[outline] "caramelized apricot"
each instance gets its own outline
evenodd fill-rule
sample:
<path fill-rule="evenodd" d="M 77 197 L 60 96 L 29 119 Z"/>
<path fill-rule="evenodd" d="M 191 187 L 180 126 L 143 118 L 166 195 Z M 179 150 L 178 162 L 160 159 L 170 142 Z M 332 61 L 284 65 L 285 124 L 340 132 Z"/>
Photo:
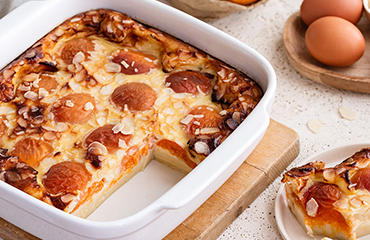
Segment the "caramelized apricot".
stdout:
<path fill-rule="evenodd" d="M 53 147 L 48 143 L 44 141 L 39 139 L 29 138 L 24 138 L 15 143 L 15 144 L 12 151 L 11 150 L 11 155 L 16 156 L 18 156 L 19 160 L 28 164 L 32 167 L 37 167 L 42 160 L 53 152 Z"/>
<path fill-rule="evenodd" d="M 200 132 L 201 134 L 202 129 L 208 128 L 210 130 L 214 130 L 213 134 L 214 133 L 218 131 L 218 127 L 222 120 L 222 116 L 220 115 L 218 111 L 208 106 L 198 106 L 190 110 L 190 111 L 186 117 L 181 120 L 181 123 L 185 125 L 186 132 L 190 135 L 194 135 L 199 131 L 198 135 Z"/>
<path fill-rule="evenodd" d="M 91 178 L 91 174 L 87 170 L 84 164 L 70 161 L 65 161 L 67 162 L 62 162 L 51 166 L 47 173 L 45 175 L 43 179 L 43 184 L 47 191 L 51 194 L 56 195 L 66 193 L 70 193 L 74 194 L 76 191 L 84 189 Z"/>
<path fill-rule="evenodd" d="M 74 124 L 81 124 L 87 122 L 95 113 L 95 102 L 94 98 L 90 95 L 85 93 L 74 93 L 63 97 L 55 102 L 51 110 L 54 115 L 54 120 L 58 122 L 64 122 Z"/>
<path fill-rule="evenodd" d="M 147 73 L 152 69 L 158 68 L 155 62 L 156 58 L 156 57 L 151 55 L 126 49 L 127 50 L 118 50 L 113 53 L 113 62 L 121 65 L 121 70 L 120 72 L 127 75 L 133 75 Z"/>
<path fill-rule="evenodd" d="M 126 104 L 129 110 L 134 112 L 139 111 L 143 111 L 151 109 L 155 102 L 157 98 L 156 93 L 151 87 L 146 84 L 137 82 L 132 82 L 120 86 L 115 89 L 111 96 L 111 99 L 115 106 L 121 109 L 123 112 Z"/>
<path fill-rule="evenodd" d="M 108 152 L 109 153 L 113 153 L 117 151 L 120 147 L 120 140 L 124 141 L 127 145 L 131 139 L 131 135 L 125 135 L 120 132 L 114 133 L 113 129 L 115 125 L 105 125 L 92 131 L 86 138 L 85 141 L 86 146 L 88 146 L 93 142 L 98 142 L 102 144 L 107 148 Z"/>
<path fill-rule="evenodd" d="M 94 49 L 94 44 L 90 39 L 84 38 L 77 38 L 79 39 L 74 39 L 67 42 L 62 46 L 60 55 L 62 60 L 67 64 L 72 64 L 73 60 L 77 53 L 82 52 L 86 58 L 91 55 L 87 52 L 95 50 Z"/>
<path fill-rule="evenodd" d="M 358 171 L 357 173 L 351 180 L 352 183 L 356 183 L 356 189 L 365 189 L 369 191 L 370 193 L 370 168 L 366 168 Z"/>
<path fill-rule="evenodd" d="M 55 90 L 58 86 L 59 84 L 55 77 L 50 76 L 46 75 L 42 75 L 40 78 L 40 80 L 37 85 L 38 85 L 39 88 L 42 88 L 46 90 L 46 91 L 50 93 Z"/>
<path fill-rule="evenodd" d="M 208 94 L 210 91 L 212 86 L 211 85 L 211 79 L 201 73 L 193 71 L 183 71 L 179 72 L 172 73 L 165 79 L 166 86 L 167 86 L 172 89 L 177 93 L 186 93 L 195 94 L 199 92 L 200 91 L 203 93 Z"/>
<path fill-rule="evenodd" d="M 305 193 L 306 197 L 306 201 L 305 205 L 313 197 L 318 204 L 319 206 L 319 212 L 321 207 L 322 208 L 331 208 L 333 203 L 338 200 L 342 197 L 343 193 L 339 187 L 333 184 L 322 183 L 318 183 L 314 185 Z"/>

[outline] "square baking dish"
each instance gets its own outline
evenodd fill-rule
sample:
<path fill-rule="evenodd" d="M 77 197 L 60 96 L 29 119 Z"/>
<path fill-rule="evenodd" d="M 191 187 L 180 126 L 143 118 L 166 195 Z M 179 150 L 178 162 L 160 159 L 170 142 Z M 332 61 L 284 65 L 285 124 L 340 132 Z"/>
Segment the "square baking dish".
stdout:
<path fill-rule="evenodd" d="M 194 46 L 242 71 L 258 82 L 264 92 L 264 96 L 255 109 L 233 133 L 209 156 L 196 168 L 185 176 L 164 167 L 157 163 L 151 163 L 146 170 L 133 179 L 114 194 L 89 217 L 84 219 L 68 214 L 44 203 L 5 183 L 0 180 L 0 217 L 42 239 L 160 239 L 164 237 L 183 221 L 222 185 L 245 160 L 261 140 L 269 124 L 269 114 L 276 92 L 276 75 L 270 63 L 256 51 L 239 41 L 201 21 L 162 3 L 152 0 L 49 0 L 45 1 L 33 1 L 23 4 L 0 20 L 0 50 L 1 54 L 0 69 L 4 67 L 46 34 L 65 20 L 81 12 L 99 8 L 111 9 L 124 13 L 136 20 L 168 33 Z M 165 172 L 170 178 L 160 179 L 151 186 L 140 187 L 140 179 L 161 175 Z M 128 194 L 132 197 L 129 204 L 120 198 Z M 124 207 L 131 209 L 128 214 Z M 139 193 L 134 195 L 133 190 Z"/>

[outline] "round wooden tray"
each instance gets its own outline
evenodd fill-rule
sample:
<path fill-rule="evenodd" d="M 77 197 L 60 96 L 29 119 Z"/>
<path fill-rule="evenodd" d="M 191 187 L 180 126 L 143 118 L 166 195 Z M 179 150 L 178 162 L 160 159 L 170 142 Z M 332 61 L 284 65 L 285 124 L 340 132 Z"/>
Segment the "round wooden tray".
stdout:
<path fill-rule="evenodd" d="M 284 45 L 288 59 L 294 68 L 303 75 L 315 81 L 337 88 L 352 91 L 366 93 L 370 93 L 370 24 L 366 17 L 364 16 L 357 25 L 365 37 L 366 45 L 365 53 L 359 61 L 348 67 L 341 68 L 328 66 L 317 61 L 310 55 L 305 45 L 305 34 L 308 26 L 301 20 L 299 12 L 297 12 L 289 17 L 284 27 L 283 36 Z"/>

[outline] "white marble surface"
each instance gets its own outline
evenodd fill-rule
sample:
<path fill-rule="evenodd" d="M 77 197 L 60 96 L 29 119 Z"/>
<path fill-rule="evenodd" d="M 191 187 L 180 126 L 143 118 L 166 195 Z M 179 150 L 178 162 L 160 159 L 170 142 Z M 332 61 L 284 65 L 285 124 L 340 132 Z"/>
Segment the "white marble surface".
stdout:
<path fill-rule="evenodd" d="M 270 0 L 252 10 L 236 13 L 229 16 L 209 23 L 254 48 L 267 58 L 275 69 L 277 76 L 277 93 L 271 114 L 271 118 L 295 130 L 299 135 L 301 147 L 300 154 L 293 162 L 289 168 L 297 165 L 308 156 L 335 146 L 353 143 L 369 142 L 370 130 L 369 126 L 370 106 L 370 95 L 350 92 L 329 87 L 315 82 L 301 75 L 289 64 L 284 51 L 282 36 L 284 24 L 290 15 L 299 10 L 302 0 Z M 279 177 L 221 234 L 218 240 L 235 239 L 261 239 L 266 240 L 281 239 L 275 219 L 274 204 L 281 177 Z M 28 0 L 0 0 L 0 17 L 10 10 Z M 306 127 L 309 119 L 318 119 L 326 122 L 321 132 L 315 134 Z M 345 106 L 356 112 L 356 118 L 353 122 L 342 118 L 338 111 L 341 106 Z"/>

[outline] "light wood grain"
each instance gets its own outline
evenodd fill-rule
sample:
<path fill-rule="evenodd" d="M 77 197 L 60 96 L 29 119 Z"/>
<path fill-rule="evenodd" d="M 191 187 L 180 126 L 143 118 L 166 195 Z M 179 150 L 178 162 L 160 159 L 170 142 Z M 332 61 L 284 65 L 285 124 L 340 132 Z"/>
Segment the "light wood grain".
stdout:
<path fill-rule="evenodd" d="M 348 67 L 341 68 L 328 66 L 317 61 L 310 55 L 305 45 L 305 34 L 308 26 L 301 20 L 299 12 L 296 12 L 288 18 L 285 24 L 283 34 L 283 40 L 288 59 L 294 68 L 303 75 L 317 82 L 337 88 L 357 92 L 370 93 L 370 23 L 364 16 L 357 25 L 357 26 L 364 35 L 366 43 L 366 48 L 364 54 L 359 61 Z"/>
<path fill-rule="evenodd" d="M 295 158 L 299 152 L 299 141 L 297 133 L 293 130 L 271 119 L 271 122 L 263 138 L 259 144 L 251 154 L 230 178 L 200 207 L 188 218 L 166 237 L 165 240 L 192 239 L 200 239 L 205 240 L 217 238 L 260 194 Z M 0 238 L 7 240 L 16 240 L 20 239 L 31 240 L 39 239 L 0 218 Z"/>
<path fill-rule="evenodd" d="M 291 129 L 277 122 L 272 120 L 261 142 L 252 153 L 233 175 L 201 206 L 179 226 L 166 237 L 165 240 L 190 239 L 206 240 L 211 239 L 215 239 L 243 212 L 282 171 L 295 159 L 299 152 L 299 141 L 297 133 Z"/>

